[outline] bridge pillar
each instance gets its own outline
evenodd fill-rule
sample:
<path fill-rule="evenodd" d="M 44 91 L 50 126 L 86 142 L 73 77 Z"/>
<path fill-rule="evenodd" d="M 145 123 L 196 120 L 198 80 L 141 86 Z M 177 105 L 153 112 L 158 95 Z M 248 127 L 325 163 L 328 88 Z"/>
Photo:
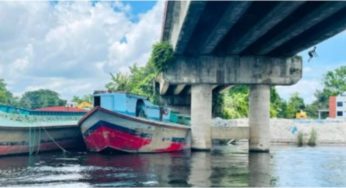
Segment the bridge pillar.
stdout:
<path fill-rule="evenodd" d="M 191 85 L 191 120 L 192 142 L 192 149 L 199 150 L 211 150 L 211 136 L 212 114 L 212 85 L 204 84 Z"/>
<path fill-rule="evenodd" d="M 269 125 L 270 115 L 270 89 L 269 85 L 250 85 L 249 108 L 249 150 L 255 152 L 269 152 L 270 144 L 270 129 Z"/>

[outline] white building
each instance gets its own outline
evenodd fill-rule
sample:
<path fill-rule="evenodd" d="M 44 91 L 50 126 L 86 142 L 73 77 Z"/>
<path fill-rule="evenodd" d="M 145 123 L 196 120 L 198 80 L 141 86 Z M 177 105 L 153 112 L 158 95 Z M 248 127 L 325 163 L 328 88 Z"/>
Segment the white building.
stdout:
<path fill-rule="evenodd" d="M 329 102 L 329 117 L 332 118 L 346 118 L 346 92 L 338 96 L 334 96 L 330 97 Z"/>

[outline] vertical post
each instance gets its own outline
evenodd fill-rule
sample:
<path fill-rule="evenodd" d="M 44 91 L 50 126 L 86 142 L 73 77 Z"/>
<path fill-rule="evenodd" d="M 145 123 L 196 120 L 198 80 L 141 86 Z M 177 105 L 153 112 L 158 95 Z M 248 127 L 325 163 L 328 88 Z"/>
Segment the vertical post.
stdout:
<path fill-rule="evenodd" d="M 191 85 L 191 120 L 192 142 L 192 149 L 199 150 L 211 150 L 211 136 L 212 114 L 212 89 L 211 85 L 203 84 L 196 85 Z"/>
<path fill-rule="evenodd" d="M 249 108 L 249 149 L 251 153 L 251 151 L 258 152 L 269 152 L 270 144 L 270 129 L 269 125 L 270 117 L 270 87 L 267 85 L 250 85 Z"/>

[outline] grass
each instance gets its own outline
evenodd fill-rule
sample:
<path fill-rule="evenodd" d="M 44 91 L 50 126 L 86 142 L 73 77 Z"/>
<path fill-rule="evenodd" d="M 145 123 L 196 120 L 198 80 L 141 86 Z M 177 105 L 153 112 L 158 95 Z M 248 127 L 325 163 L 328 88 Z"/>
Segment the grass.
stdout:
<path fill-rule="evenodd" d="M 317 133 L 315 129 L 311 129 L 309 139 L 307 144 L 310 146 L 316 146 L 317 138 Z"/>
<path fill-rule="evenodd" d="M 304 144 L 304 136 L 302 132 L 298 132 L 297 139 L 297 143 L 298 147 L 302 147 Z"/>

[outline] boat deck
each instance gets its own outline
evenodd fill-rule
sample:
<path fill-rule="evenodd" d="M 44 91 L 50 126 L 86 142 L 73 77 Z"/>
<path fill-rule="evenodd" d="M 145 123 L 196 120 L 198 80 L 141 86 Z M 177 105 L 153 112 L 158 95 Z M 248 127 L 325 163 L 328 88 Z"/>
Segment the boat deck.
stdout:
<path fill-rule="evenodd" d="M 43 116 L 37 115 L 32 115 L 16 114 L 10 113 L 0 112 L 0 127 L 30 127 L 51 126 L 72 125 L 77 125 L 78 121 L 80 120 L 82 116 L 80 115 L 63 116 L 53 115 L 47 115 Z"/>

